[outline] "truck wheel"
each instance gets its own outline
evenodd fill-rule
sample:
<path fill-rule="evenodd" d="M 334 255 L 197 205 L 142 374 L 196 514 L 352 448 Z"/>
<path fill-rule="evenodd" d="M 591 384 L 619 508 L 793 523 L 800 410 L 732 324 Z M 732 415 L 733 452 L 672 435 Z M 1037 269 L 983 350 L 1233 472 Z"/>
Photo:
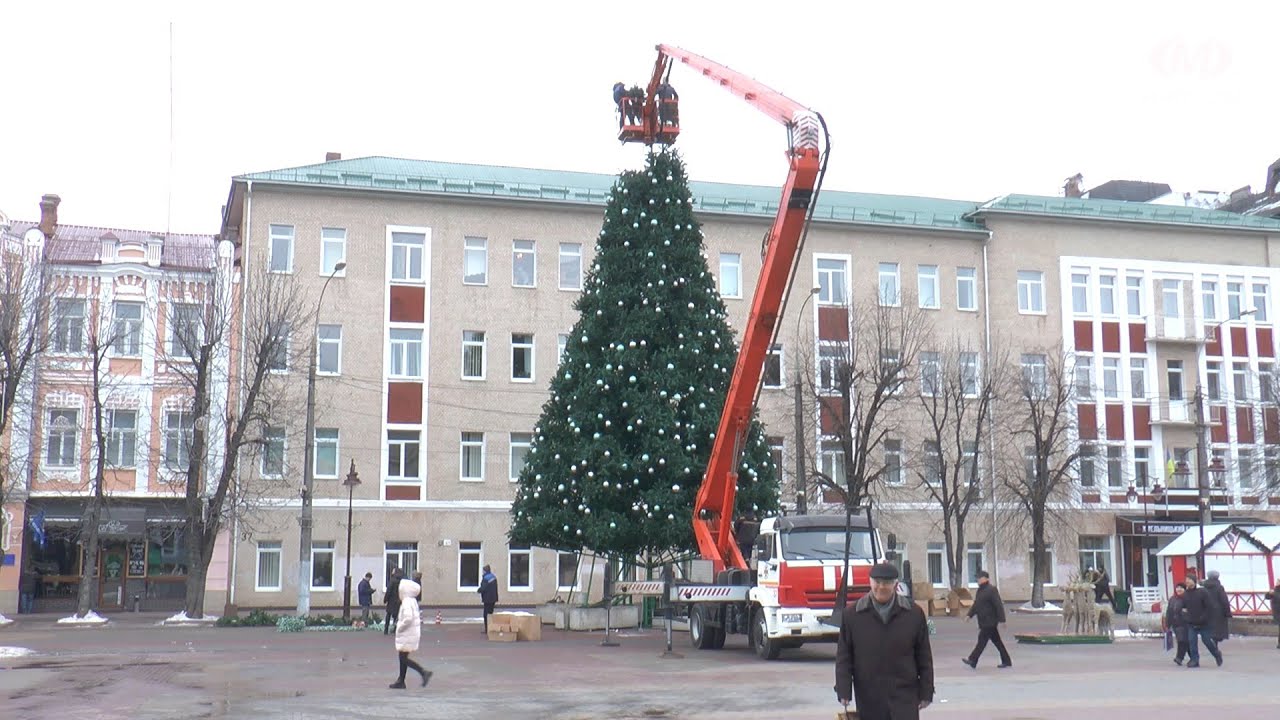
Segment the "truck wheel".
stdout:
<path fill-rule="evenodd" d="M 768 660 L 773 660 L 778 658 L 782 647 L 779 642 L 768 637 L 765 612 L 761 609 L 757 608 L 755 621 L 752 625 L 750 635 L 753 649 L 760 658 Z"/>
<path fill-rule="evenodd" d="M 713 644 L 715 629 L 707 626 L 706 609 L 700 605 L 696 604 L 691 607 L 689 619 L 689 624 L 691 644 L 697 649 L 714 649 Z"/>
<path fill-rule="evenodd" d="M 726 632 L 724 627 L 716 627 L 714 628 L 708 628 L 710 643 L 710 649 L 718 650 L 723 649 L 726 639 Z"/>

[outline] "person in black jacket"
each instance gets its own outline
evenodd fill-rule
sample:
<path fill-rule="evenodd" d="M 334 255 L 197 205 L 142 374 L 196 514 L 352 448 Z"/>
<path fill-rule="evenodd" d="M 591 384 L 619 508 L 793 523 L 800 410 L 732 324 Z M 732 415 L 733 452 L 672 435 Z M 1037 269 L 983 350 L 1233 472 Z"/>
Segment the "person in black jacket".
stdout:
<path fill-rule="evenodd" d="M 1208 593 L 1212 603 L 1209 623 L 1214 641 L 1220 643 L 1229 638 L 1229 620 L 1232 615 L 1229 598 L 1220 580 L 1219 572 L 1215 570 L 1209 570 L 1207 578 L 1201 586 Z"/>
<path fill-rule="evenodd" d="M 391 569 L 391 577 L 384 592 L 386 615 L 384 622 L 384 635 L 390 634 L 395 622 L 400 606 L 400 601 L 398 588 L 400 581 L 403 577 L 403 571 L 397 567 Z"/>
<path fill-rule="evenodd" d="M 908 599 L 896 593 L 899 571 L 891 563 L 879 563 L 871 571 L 872 591 L 844 609 L 841 620 L 835 669 L 835 689 L 838 701 L 847 707 L 852 700 L 862 720 L 919 720 L 919 711 L 931 704 L 935 692 L 933 663 L 927 621 L 922 610 Z"/>
<path fill-rule="evenodd" d="M 1173 636 L 1176 643 L 1176 651 L 1174 663 L 1181 666 L 1188 652 L 1188 627 L 1187 622 L 1182 613 L 1186 588 L 1182 585 L 1175 585 L 1174 594 L 1169 600 L 1165 621 Z"/>
<path fill-rule="evenodd" d="M 1109 576 L 1105 568 L 1099 568 L 1097 572 L 1097 577 L 1094 582 L 1095 592 L 1095 604 L 1102 604 L 1104 598 L 1114 606 L 1115 600 L 1112 591 Z"/>
<path fill-rule="evenodd" d="M 1270 601 L 1270 607 L 1273 620 L 1278 625 L 1277 645 L 1277 649 L 1280 649 L 1280 582 L 1277 582 L 1276 586 L 1264 596 Z"/>
<path fill-rule="evenodd" d="M 494 611 L 498 598 L 498 581 L 488 564 L 483 566 L 483 575 L 477 591 L 480 595 L 482 601 L 483 609 L 484 632 L 487 636 L 488 618 Z"/>
<path fill-rule="evenodd" d="M 1199 667 L 1199 653 L 1197 640 L 1202 641 L 1220 667 L 1224 661 L 1213 638 L 1210 624 L 1212 602 L 1207 591 L 1197 586 L 1197 578 L 1192 574 L 1188 574 L 1185 581 L 1186 591 L 1183 601 L 1182 614 L 1188 625 L 1188 639 L 1190 660 L 1185 667 L 1192 668 Z"/>
<path fill-rule="evenodd" d="M 374 592 L 371 582 L 372 576 L 372 572 L 367 572 L 358 585 L 357 589 L 358 603 L 362 611 L 361 620 L 367 624 L 370 618 Z"/>
<path fill-rule="evenodd" d="M 974 670 L 989 640 L 996 646 L 1001 658 L 1000 668 L 1012 667 L 1011 659 L 999 633 L 998 624 L 1006 622 L 1004 603 L 996 587 L 990 583 L 988 571 L 980 571 L 978 575 L 979 586 L 973 603 L 966 617 L 966 622 L 976 616 L 978 620 L 979 632 L 977 644 L 969 656 L 961 660 Z"/>

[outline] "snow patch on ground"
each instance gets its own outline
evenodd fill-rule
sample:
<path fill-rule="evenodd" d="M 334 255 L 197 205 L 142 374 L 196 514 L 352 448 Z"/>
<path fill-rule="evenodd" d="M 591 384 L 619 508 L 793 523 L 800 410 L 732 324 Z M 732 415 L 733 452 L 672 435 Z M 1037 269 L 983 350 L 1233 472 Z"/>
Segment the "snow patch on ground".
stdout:
<path fill-rule="evenodd" d="M 191 618 L 187 616 L 184 610 L 162 621 L 160 625 L 208 625 L 215 624 L 219 618 L 215 616 L 207 616 L 200 618 Z"/>
<path fill-rule="evenodd" d="M 0 658 L 12 658 L 21 657 L 34 654 L 33 650 L 27 648 L 8 646 L 0 646 Z"/>
<path fill-rule="evenodd" d="M 1016 611 L 1022 613 L 1032 613 L 1059 614 L 1062 612 L 1062 607 L 1046 601 L 1043 608 L 1034 608 L 1029 602 L 1018 607 Z"/>
<path fill-rule="evenodd" d="M 75 615 L 59 619 L 56 624 L 71 625 L 102 625 L 108 623 L 107 619 L 99 615 L 94 611 L 89 611 L 87 615 L 82 618 Z"/>
<path fill-rule="evenodd" d="M 14 621 L 8 618 L 2 614 L 0 614 L 0 626 L 4 626 L 13 623 Z"/>

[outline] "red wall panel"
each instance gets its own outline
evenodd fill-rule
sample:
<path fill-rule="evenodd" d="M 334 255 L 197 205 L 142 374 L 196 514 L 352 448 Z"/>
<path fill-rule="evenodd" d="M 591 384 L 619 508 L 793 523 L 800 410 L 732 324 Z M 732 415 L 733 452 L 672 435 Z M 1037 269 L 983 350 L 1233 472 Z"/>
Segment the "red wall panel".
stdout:
<path fill-rule="evenodd" d="M 1133 418 L 1134 436 L 1135 440 L 1152 440 L 1150 406 L 1134 404 L 1132 414 Z"/>
<path fill-rule="evenodd" d="M 1274 357 L 1275 353 L 1273 331 L 1273 329 L 1268 327 L 1256 327 L 1257 352 L 1261 357 Z"/>
<path fill-rule="evenodd" d="M 836 341 L 847 341 L 849 337 L 849 320 L 848 309 L 842 306 L 819 306 L 818 311 L 818 335 L 821 340 Z"/>
<path fill-rule="evenodd" d="M 1132 323 L 1128 325 L 1130 351 L 1134 353 L 1146 353 L 1146 337 L 1145 332 L 1146 328 L 1145 324 L 1139 323 Z"/>
<path fill-rule="evenodd" d="M 1107 438 L 1111 440 L 1124 440 L 1125 436 L 1124 421 L 1124 406 L 1120 404 L 1109 404 L 1105 406 L 1106 428 Z"/>
<path fill-rule="evenodd" d="M 1092 440 L 1097 438 L 1097 421 L 1096 406 L 1092 404 L 1080 404 L 1078 407 L 1078 431 L 1080 439 L 1085 440 Z"/>
<path fill-rule="evenodd" d="M 421 382 L 389 382 L 388 386 L 387 409 L 387 420 L 391 423 L 399 423 L 420 424 L 422 420 L 422 408 L 423 386 Z"/>
<path fill-rule="evenodd" d="M 1255 442 L 1255 438 L 1251 408 L 1245 407 L 1236 407 L 1236 414 L 1237 434 L 1238 442 L 1245 444 L 1251 444 Z"/>
<path fill-rule="evenodd" d="M 1234 357 L 1248 357 L 1247 336 L 1247 328 L 1243 327 L 1231 327 L 1232 353 Z"/>
<path fill-rule="evenodd" d="M 1093 352 L 1093 322 L 1078 320 L 1074 322 L 1074 339 L 1076 351 L 1085 352 Z"/>
<path fill-rule="evenodd" d="M 1106 352 L 1116 353 L 1120 352 L 1120 325 L 1116 322 L 1102 322 L 1102 337 L 1103 351 Z"/>
<path fill-rule="evenodd" d="M 389 321 L 394 322 L 405 322 L 420 323 L 424 322 L 425 312 L 425 288 L 420 286 L 407 286 L 393 285 L 390 289 L 390 304 Z"/>

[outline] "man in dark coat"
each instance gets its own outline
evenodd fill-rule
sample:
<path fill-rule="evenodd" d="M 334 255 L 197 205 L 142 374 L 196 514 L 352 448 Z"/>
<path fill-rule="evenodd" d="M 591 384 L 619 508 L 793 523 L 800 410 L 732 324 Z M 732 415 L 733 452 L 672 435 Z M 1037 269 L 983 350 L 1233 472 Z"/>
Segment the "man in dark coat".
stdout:
<path fill-rule="evenodd" d="M 1186 591 L 1183 601 L 1182 614 L 1188 625 L 1188 639 L 1190 660 L 1185 667 L 1192 668 L 1200 667 L 1198 643 L 1202 641 L 1220 667 L 1224 661 L 1212 636 L 1212 631 L 1210 626 L 1212 602 L 1207 591 L 1197 586 L 1197 578 L 1192 574 L 1188 574 L 1185 580 Z"/>
<path fill-rule="evenodd" d="M 1231 617 L 1230 600 L 1220 580 L 1219 571 L 1211 570 L 1201 587 L 1208 593 L 1211 600 L 1211 613 L 1209 623 L 1214 641 L 1220 643 L 1229 638 L 1228 625 Z"/>
<path fill-rule="evenodd" d="M 362 611 L 362 621 L 367 623 L 370 618 L 374 592 L 371 582 L 372 576 L 372 572 L 367 572 L 358 585 L 357 589 L 358 603 Z"/>
<path fill-rule="evenodd" d="M 1094 582 L 1095 588 L 1095 604 L 1101 604 L 1105 598 L 1114 606 L 1115 600 L 1113 595 L 1109 576 L 1105 568 L 1099 568 L 1097 572 L 1097 577 Z"/>
<path fill-rule="evenodd" d="M 483 567 L 483 574 L 478 591 L 482 600 L 483 610 L 484 631 L 487 635 L 488 616 L 493 613 L 498 599 L 498 581 L 488 564 Z"/>
<path fill-rule="evenodd" d="M 998 624 L 1006 622 L 1004 604 L 997 589 L 990 583 L 988 571 L 980 571 L 978 575 L 979 586 L 973 603 L 966 618 L 966 622 L 976 616 L 978 620 L 979 632 L 977 644 L 969 656 L 961 660 L 974 670 L 989 640 L 996 646 L 1001 658 L 1000 668 L 1012 667 L 1011 659 L 999 633 Z"/>
<path fill-rule="evenodd" d="M 927 622 L 923 612 L 908 599 L 897 595 L 898 569 L 890 563 L 879 563 L 871 570 L 872 590 L 842 612 L 835 675 L 835 689 L 838 701 L 845 705 L 854 702 L 861 720 L 918 720 L 920 711 L 932 702 L 935 690 L 933 664 Z"/>
<path fill-rule="evenodd" d="M 384 593 L 386 616 L 384 620 L 384 635 L 390 634 L 392 629 L 395 625 L 397 615 L 400 607 L 399 588 L 400 581 L 403 577 L 403 572 L 399 567 L 391 569 L 391 577 Z"/>
<path fill-rule="evenodd" d="M 1280 581 L 1271 591 L 1266 594 L 1266 599 L 1270 601 L 1270 605 L 1273 621 L 1278 625 L 1277 645 L 1277 649 L 1280 649 Z"/>

